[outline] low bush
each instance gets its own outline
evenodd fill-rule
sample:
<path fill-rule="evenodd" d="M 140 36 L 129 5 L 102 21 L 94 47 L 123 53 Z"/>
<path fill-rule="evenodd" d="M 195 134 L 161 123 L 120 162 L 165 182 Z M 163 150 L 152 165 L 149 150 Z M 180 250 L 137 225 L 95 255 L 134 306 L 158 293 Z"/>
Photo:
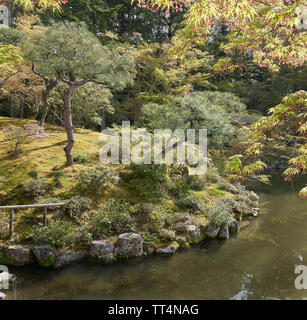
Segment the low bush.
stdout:
<path fill-rule="evenodd" d="M 76 151 L 78 152 L 74 152 L 73 155 L 74 162 L 78 164 L 87 164 L 92 162 L 93 158 L 94 157 L 90 154 L 86 152 L 82 151 Z"/>
<path fill-rule="evenodd" d="M 53 178 L 53 182 L 56 186 L 60 186 L 62 183 L 61 178 L 65 176 L 66 175 L 64 171 L 62 170 L 57 170 L 59 171 L 55 171 L 51 174 Z"/>
<path fill-rule="evenodd" d="M 196 176 L 191 176 L 189 182 L 189 184 L 192 190 L 198 191 L 202 191 L 205 187 L 206 182 L 204 177 Z"/>
<path fill-rule="evenodd" d="M 166 229 L 164 229 L 164 228 L 160 230 L 158 236 L 159 234 L 159 238 L 163 241 L 173 241 L 175 239 L 176 235 L 175 236 L 175 231 Z"/>
<path fill-rule="evenodd" d="M 75 197 L 70 198 L 72 199 L 67 200 L 65 205 L 64 207 L 65 213 L 71 217 L 72 218 L 76 218 L 80 217 L 83 213 L 89 209 L 92 203 L 91 199 L 85 197 L 81 197 L 77 196 Z"/>
<path fill-rule="evenodd" d="M 167 189 L 170 194 L 176 197 L 180 197 L 189 193 L 190 188 L 188 184 L 184 181 L 183 180 L 179 180 L 173 181 L 175 180 L 171 180 L 167 182 Z"/>
<path fill-rule="evenodd" d="M 28 176 L 33 179 L 38 179 L 38 172 L 36 171 L 30 171 L 29 173 L 28 171 Z"/>
<path fill-rule="evenodd" d="M 230 215 L 231 210 L 230 206 L 226 203 L 222 201 L 218 202 L 209 208 L 208 214 L 208 218 L 211 224 L 213 224 L 217 226 L 220 226 L 227 225 L 232 219 L 231 213 Z"/>
<path fill-rule="evenodd" d="M 25 196 L 35 200 L 39 199 L 42 196 L 48 191 L 49 187 L 49 186 L 46 179 L 42 178 L 37 178 L 39 179 L 33 179 L 29 180 L 22 185 L 21 187 L 22 191 Z"/>
<path fill-rule="evenodd" d="M 40 225 L 34 227 L 33 230 L 34 234 L 33 238 L 35 243 L 40 244 L 47 244 L 52 245 L 58 247 L 62 247 L 69 246 L 73 245 L 75 237 L 75 226 L 70 222 L 62 220 L 52 220 L 45 226 Z"/>
<path fill-rule="evenodd" d="M 212 167 L 207 169 L 205 175 L 204 174 L 205 182 L 210 183 L 217 183 L 221 182 L 222 179 L 215 168 Z"/>
<path fill-rule="evenodd" d="M 78 188 L 83 191 L 89 190 L 101 189 L 105 187 L 107 183 L 117 183 L 118 181 L 118 176 L 115 170 L 112 168 L 104 166 L 93 166 L 95 167 L 91 167 L 83 168 L 76 177 L 76 178 L 78 182 Z"/>
<path fill-rule="evenodd" d="M 112 198 L 100 209 L 91 217 L 91 224 L 93 228 L 95 236 L 101 236 L 110 235 L 114 233 L 121 233 L 135 231 L 135 221 L 131 214 L 135 212 L 136 209 L 129 203 L 120 201 L 116 199 Z"/>
<path fill-rule="evenodd" d="M 56 203 L 60 203 L 64 201 L 60 198 L 56 197 L 52 197 L 50 198 L 40 198 L 37 203 L 42 204 Z M 58 210 L 60 208 L 58 207 L 48 207 L 48 211 Z M 40 208 L 39 210 L 41 210 Z"/>
<path fill-rule="evenodd" d="M 204 209 L 204 207 L 201 201 L 197 198 L 193 196 L 187 196 L 179 199 L 175 202 L 178 207 L 182 209 L 188 210 L 195 214 L 197 214 L 201 213 Z"/>
<path fill-rule="evenodd" d="M 150 218 L 153 226 L 156 232 L 159 233 L 161 229 L 162 229 L 166 226 L 168 226 L 172 224 L 172 223 L 176 221 L 176 216 L 173 211 L 167 208 L 160 206 L 159 206 L 150 214 Z"/>

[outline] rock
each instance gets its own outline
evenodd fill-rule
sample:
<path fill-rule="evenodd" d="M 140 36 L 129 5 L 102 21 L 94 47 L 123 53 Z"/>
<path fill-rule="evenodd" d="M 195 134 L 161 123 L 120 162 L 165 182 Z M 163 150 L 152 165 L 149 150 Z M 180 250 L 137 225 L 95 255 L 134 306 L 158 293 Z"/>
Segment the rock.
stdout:
<path fill-rule="evenodd" d="M 143 255 L 143 249 L 142 236 L 138 234 L 134 233 L 123 233 L 125 234 L 120 234 L 117 241 L 115 245 L 114 255 L 123 258 L 138 257 Z"/>
<path fill-rule="evenodd" d="M 216 226 L 212 224 L 210 224 L 206 226 L 205 231 L 204 233 L 207 238 L 212 239 L 216 238 L 217 237 L 220 230 L 220 227 Z"/>
<path fill-rule="evenodd" d="M 30 248 L 25 246 L 19 245 L 12 245 L 14 246 L 9 246 L 6 252 L 6 256 L 10 263 L 16 265 L 24 265 L 29 264 L 33 262 L 33 256 Z"/>
<path fill-rule="evenodd" d="M 234 219 L 230 221 L 228 225 L 229 231 L 231 233 L 237 233 L 239 230 L 239 224 L 237 220 L 235 219 Z"/>
<path fill-rule="evenodd" d="M 58 268 L 72 263 L 75 262 L 81 261 L 82 260 L 88 256 L 88 252 L 84 250 L 78 251 L 60 250 L 61 251 L 57 251 L 56 254 L 55 260 L 53 266 L 54 268 Z"/>
<path fill-rule="evenodd" d="M 219 238 L 224 239 L 228 239 L 229 237 L 229 229 L 227 225 L 225 225 L 221 227 L 220 230 L 218 237 L 219 235 Z"/>
<path fill-rule="evenodd" d="M 13 286 L 15 282 L 17 277 L 14 275 L 7 272 L 1 272 L 0 275 L 0 288 L 9 290 L 10 284 L 13 284 Z"/>
<path fill-rule="evenodd" d="M 147 254 L 145 255 L 152 255 L 154 252 L 154 244 L 151 242 L 144 242 L 143 245 L 143 252 Z"/>
<path fill-rule="evenodd" d="M 185 226 L 185 231 L 193 242 L 198 242 L 202 240 L 203 238 L 203 236 L 200 231 L 199 227 L 198 227 L 195 225 L 190 224 Z"/>
<path fill-rule="evenodd" d="M 93 257 L 98 259 L 103 262 L 112 262 L 116 260 L 113 253 L 114 251 L 114 244 L 106 240 L 96 240 L 98 241 L 93 241 L 91 242 L 90 251 L 90 255 Z"/>
<path fill-rule="evenodd" d="M 187 241 L 187 237 L 185 236 L 179 235 L 181 236 L 177 236 L 176 238 L 176 242 L 180 243 L 178 244 L 181 245 L 187 245 L 185 244 L 189 241 Z"/>
<path fill-rule="evenodd" d="M 56 258 L 56 252 L 54 248 L 53 248 L 49 245 L 41 245 L 39 246 L 34 246 L 32 249 L 32 251 L 39 265 L 49 267 L 49 266 L 53 266 Z"/>
<path fill-rule="evenodd" d="M 166 247 L 162 247 L 156 248 L 156 252 L 157 254 L 166 255 L 171 255 L 175 254 L 175 253 L 179 246 L 177 242 L 172 242 L 171 244 Z"/>
<path fill-rule="evenodd" d="M 5 300 L 6 299 L 6 295 L 4 293 L 0 292 L 0 300 Z"/>
<path fill-rule="evenodd" d="M 253 217 L 257 217 L 259 213 L 260 209 L 258 208 L 252 208 L 252 215 Z"/>

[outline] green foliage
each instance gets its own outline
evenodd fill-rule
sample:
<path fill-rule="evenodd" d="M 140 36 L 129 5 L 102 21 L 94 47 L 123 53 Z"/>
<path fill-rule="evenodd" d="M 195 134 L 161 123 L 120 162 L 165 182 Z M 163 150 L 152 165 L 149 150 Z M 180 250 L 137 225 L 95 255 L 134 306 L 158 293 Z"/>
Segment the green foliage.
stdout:
<path fill-rule="evenodd" d="M 90 154 L 84 151 L 77 151 L 73 153 L 74 162 L 78 164 L 87 164 L 92 162 L 93 158 L 94 157 Z"/>
<path fill-rule="evenodd" d="M 206 182 L 204 177 L 200 176 L 191 176 L 189 180 L 189 184 L 192 190 L 199 191 L 203 190 L 205 188 Z"/>
<path fill-rule="evenodd" d="M 42 178 L 37 178 L 39 179 L 33 179 L 29 180 L 23 184 L 22 183 L 22 188 L 21 188 L 24 195 L 29 198 L 32 199 L 36 200 L 42 196 L 48 191 L 49 187 L 49 186 L 46 179 Z"/>
<path fill-rule="evenodd" d="M 181 180 L 177 180 L 173 181 L 172 179 L 167 182 L 167 189 L 170 194 L 174 196 L 179 197 L 183 195 L 187 195 L 189 193 L 190 189 L 190 187 L 185 181 Z"/>
<path fill-rule="evenodd" d="M 176 218 L 176 217 L 173 211 L 169 209 L 162 206 L 158 206 L 150 215 L 150 218 L 154 228 L 157 233 L 158 233 L 165 227 L 169 225 L 174 222 L 175 222 Z"/>
<path fill-rule="evenodd" d="M 9 225 L 9 218 L 7 213 L 2 211 L 0 211 L 0 238 L 4 239 L 7 235 L 8 237 Z"/>
<path fill-rule="evenodd" d="M 186 196 L 179 199 L 175 202 L 178 207 L 185 210 L 188 210 L 195 214 L 198 214 L 204 211 L 204 207 L 201 201 L 197 198 L 193 196 Z"/>
<path fill-rule="evenodd" d="M 163 195 L 162 189 L 162 185 L 167 181 L 167 168 L 165 164 L 154 164 L 150 165 L 144 164 L 131 164 L 130 167 L 135 178 L 131 181 L 133 188 L 135 188 L 140 196 L 145 197 L 151 196 L 160 197 Z"/>
<path fill-rule="evenodd" d="M 108 202 L 91 217 L 91 223 L 95 237 L 110 235 L 117 233 L 117 234 L 127 232 L 135 231 L 135 221 L 131 214 L 135 213 L 134 207 L 130 204 L 126 202 L 122 202 L 117 199 L 111 198 Z"/>
<path fill-rule="evenodd" d="M 143 241 L 146 242 L 153 242 L 157 239 L 157 235 L 154 233 L 146 233 L 143 237 Z"/>
<path fill-rule="evenodd" d="M 222 179 L 219 175 L 215 167 L 210 167 L 206 170 L 205 175 L 205 182 L 210 183 L 219 183 Z"/>
<path fill-rule="evenodd" d="M 65 176 L 66 175 L 65 171 L 61 170 L 59 170 L 52 172 L 51 176 L 52 175 L 53 177 L 53 182 L 56 186 L 60 186 L 62 183 L 61 178 Z"/>
<path fill-rule="evenodd" d="M 106 187 L 107 183 L 117 183 L 118 179 L 118 175 L 114 169 L 106 166 L 95 166 L 91 167 L 82 168 L 80 172 L 76 176 L 78 183 L 77 185 L 80 190 L 84 191 L 93 190 L 97 190 L 102 189 Z"/>
<path fill-rule="evenodd" d="M 176 236 L 174 231 L 172 230 L 164 229 L 164 228 L 160 230 L 158 234 L 159 238 L 163 241 L 172 241 L 174 240 Z"/>
<path fill-rule="evenodd" d="M 62 220 L 52 220 L 45 226 L 40 225 L 32 227 L 34 233 L 33 238 L 36 244 L 48 244 L 53 245 L 57 247 L 64 247 L 73 245 L 74 241 L 75 233 L 75 226 L 70 222 Z"/>
<path fill-rule="evenodd" d="M 76 218 L 80 217 L 83 213 L 89 209 L 92 203 L 91 199 L 85 197 L 81 197 L 78 196 L 74 197 L 73 197 L 67 201 L 66 202 L 64 207 L 65 213 L 71 217 L 72 218 Z"/>
<path fill-rule="evenodd" d="M 245 130 L 238 127 L 233 123 L 235 119 L 241 116 L 245 111 L 245 106 L 241 103 L 237 97 L 229 93 L 204 91 L 202 92 L 194 92 L 189 95 L 182 97 L 174 97 L 164 104 L 159 104 L 153 103 L 145 105 L 142 111 L 142 120 L 150 129 L 161 128 L 169 128 L 173 130 L 178 129 L 201 129 L 206 128 L 208 135 L 208 141 L 210 145 L 219 147 L 224 145 L 229 141 L 235 142 L 244 139 L 245 134 Z"/>
<path fill-rule="evenodd" d="M 209 222 L 217 226 L 221 226 L 226 225 L 230 222 L 232 218 L 230 212 L 231 212 L 231 208 L 228 203 L 224 201 L 220 201 L 215 204 L 209 208 L 208 215 Z"/>
<path fill-rule="evenodd" d="M 28 171 L 28 176 L 33 179 L 38 179 L 38 172 L 36 171 L 30 171 L 29 173 Z"/>
<path fill-rule="evenodd" d="M 41 198 L 36 202 L 40 204 L 59 203 L 60 203 L 64 201 L 60 198 L 56 197 L 51 197 L 49 198 Z M 58 207 L 48 207 L 48 211 L 52 211 L 57 210 L 60 208 Z"/>

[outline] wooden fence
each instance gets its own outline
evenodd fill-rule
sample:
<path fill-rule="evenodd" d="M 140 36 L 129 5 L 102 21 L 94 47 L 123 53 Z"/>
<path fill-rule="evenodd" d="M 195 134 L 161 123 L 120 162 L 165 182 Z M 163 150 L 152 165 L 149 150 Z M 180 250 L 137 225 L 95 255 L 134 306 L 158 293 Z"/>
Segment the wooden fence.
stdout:
<path fill-rule="evenodd" d="M 14 230 L 14 225 L 13 227 L 14 220 L 14 216 L 15 210 L 19 209 L 38 208 L 43 208 L 43 225 L 45 226 L 47 222 L 47 208 L 50 207 L 57 207 L 64 206 L 66 202 L 62 202 L 60 203 L 38 204 L 26 205 L 4 206 L 0 206 L 0 210 L 9 210 L 10 214 L 9 229 L 9 236 L 10 240 L 12 239 Z"/>

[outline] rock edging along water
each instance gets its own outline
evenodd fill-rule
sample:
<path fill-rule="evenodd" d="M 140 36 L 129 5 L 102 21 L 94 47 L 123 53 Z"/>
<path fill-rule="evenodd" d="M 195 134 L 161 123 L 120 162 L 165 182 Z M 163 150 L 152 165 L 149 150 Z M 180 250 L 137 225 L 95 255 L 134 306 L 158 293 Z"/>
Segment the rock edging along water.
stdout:
<path fill-rule="evenodd" d="M 181 235 L 176 237 L 176 241 L 169 243 L 158 245 L 152 242 L 145 242 L 140 234 L 134 233 L 124 233 L 119 235 L 116 241 L 111 241 L 104 239 L 92 241 L 88 250 L 58 250 L 50 245 L 8 245 L 0 244 L 0 264 L 8 265 L 21 266 L 32 264 L 37 264 L 44 267 L 50 267 L 57 268 L 89 258 L 97 260 L 103 263 L 112 263 L 124 259 L 153 255 L 171 255 L 175 254 L 179 247 L 184 247 L 190 243 L 197 243 L 206 239 L 213 239 L 218 238 L 223 239 L 227 239 L 231 233 L 237 233 L 239 230 L 239 223 L 236 219 L 232 219 L 227 226 L 218 227 L 211 224 L 201 227 L 193 225 L 187 225 L 181 226 L 187 235 Z"/>

